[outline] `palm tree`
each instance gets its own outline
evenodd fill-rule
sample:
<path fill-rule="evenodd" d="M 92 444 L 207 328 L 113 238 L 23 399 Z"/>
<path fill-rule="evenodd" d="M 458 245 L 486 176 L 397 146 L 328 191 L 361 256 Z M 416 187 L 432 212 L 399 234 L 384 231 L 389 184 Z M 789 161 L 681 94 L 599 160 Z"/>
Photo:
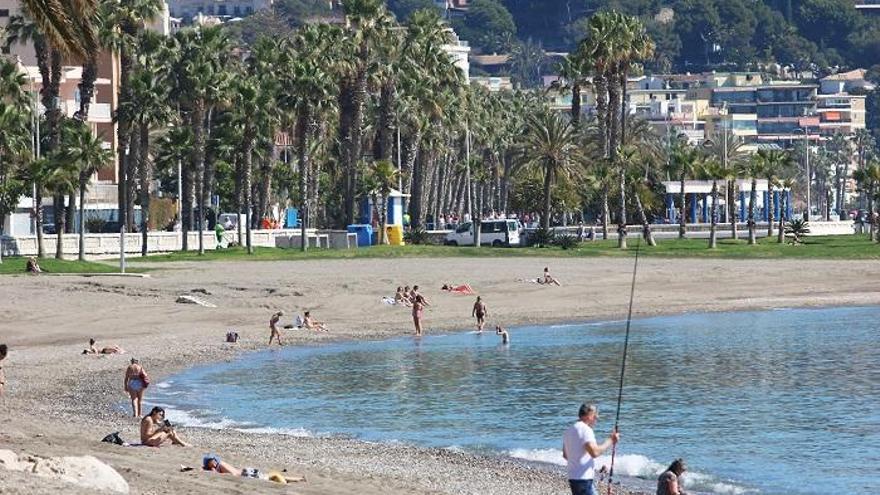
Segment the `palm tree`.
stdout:
<path fill-rule="evenodd" d="M 378 234 L 379 244 L 388 244 L 387 231 L 387 207 L 390 194 L 397 182 L 398 171 L 390 161 L 386 160 L 380 160 L 373 163 L 368 174 L 368 179 L 366 182 L 370 184 L 370 193 L 372 197 L 373 205 L 377 212 L 380 225 L 380 230 Z"/>
<path fill-rule="evenodd" d="M 141 255 L 147 256 L 147 243 L 150 219 L 150 186 L 153 176 L 151 156 L 149 156 L 150 146 L 150 131 L 157 127 L 165 125 L 173 119 L 172 110 L 168 103 L 170 97 L 168 79 L 153 69 L 142 68 L 135 71 L 131 76 L 129 93 L 130 99 L 122 104 L 120 111 L 137 132 L 138 143 L 136 147 L 137 153 L 139 190 L 140 194 L 141 218 L 140 228 L 142 236 Z"/>
<path fill-rule="evenodd" d="M 874 239 L 876 225 L 875 227 L 874 201 L 878 199 L 878 186 L 880 186 L 880 164 L 875 160 L 871 160 L 861 169 L 856 171 L 853 175 L 859 186 L 860 191 L 866 196 L 867 200 L 868 220 L 870 224 L 869 234 L 871 239 Z"/>
<path fill-rule="evenodd" d="M 736 179 L 741 165 L 747 156 L 743 149 L 744 143 L 742 139 L 734 135 L 730 130 L 722 129 L 722 138 L 711 142 L 709 153 L 721 167 L 716 172 L 720 173 L 719 179 L 725 179 L 726 187 L 727 216 L 730 226 L 732 239 L 738 240 L 736 202 Z"/>
<path fill-rule="evenodd" d="M 33 21 L 36 26 L 54 48 L 64 54 L 80 60 L 86 59 L 88 54 L 97 51 L 97 35 L 91 18 L 97 8 L 98 0 L 22 0 L 21 7 Z"/>
<path fill-rule="evenodd" d="M 710 158 L 703 161 L 699 171 L 703 178 L 712 181 L 711 196 L 712 200 L 711 213 L 711 223 L 708 249 L 715 249 L 717 245 L 718 202 L 719 191 L 718 188 L 718 181 L 724 179 L 725 170 L 714 158 Z"/>
<path fill-rule="evenodd" d="M 781 175 L 786 174 L 791 167 L 793 162 L 789 153 L 784 151 L 772 150 L 764 153 L 764 174 L 768 183 L 768 200 L 765 206 L 768 213 L 768 237 L 773 237 L 774 217 L 774 203 L 773 184 L 778 182 L 777 177 Z"/>
<path fill-rule="evenodd" d="M 555 88 L 561 91 L 566 90 L 570 91 L 572 100 L 570 113 L 572 123 L 575 127 L 579 127 L 581 115 L 582 97 L 582 88 L 587 82 L 588 70 L 587 55 L 584 51 L 579 49 L 573 53 L 566 55 L 558 65 L 558 70 L 561 79 L 554 83 Z"/>
<path fill-rule="evenodd" d="M 364 107 L 368 94 L 368 79 L 375 66 L 377 51 L 376 46 L 385 36 L 386 31 L 394 25 L 394 18 L 387 10 L 384 0 L 343 0 L 342 4 L 346 17 L 346 40 L 351 46 L 348 59 L 341 61 L 342 77 L 340 81 L 340 133 L 342 148 L 341 158 L 345 175 L 344 188 L 344 221 L 348 224 L 353 223 L 355 215 L 358 169 L 361 158 L 361 144 L 364 128 Z"/>
<path fill-rule="evenodd" d="M 672 146 L 674 146 L 669 162 L 670 174 L 678 177 L 680 184 L 680 202 L 679 225 L 679 238 L 682 239 L 686 237 L 687 207 L 687 197 L 685 192 L 686 180 L 687 177 L 692 177 L 698 169 L 702 157 L 699 150 L 694 147 L 689 145 L 686 140 L 680 140 Z"/>
<path fill-rule="evenodd" d="M 40 164 L 46 168 L 42 184 L 50 192 L 56 196 L 55 218 L 56 236 L 56 259 L 63 259 L 64 255 L 63 244 L 63 238 L 66 228 L 66 216 L 64 210 L 64 197 L 76 193 L 79 179 L 79 169 L 75 163 L 67 159 L 63 150 L 59 148 L 49 153 L 47 162 Z M 71 132 L 75 132 L 76 121 L 66 120 L 62 122 L 62 127 L 61 137 L 63 142 Z"/>
<path fill-rule="evenodd" d="M 786 191 L 791 191 L 796 183 L 795 179 L 792 176 L 787 178 L 779 179 L 776 184 L 781 188 L 780 203 L 780 213 L 778 223 L 778 243 L 780 244 L 784 243 L 784 236 L 785 214 L 787 206 L 787 198 Z"/>
<path fill-rule="evenodd" d="M 179 48 L 179 56 L 172 71 L 175 78 L 175 87 L 181 106 L 189 110 L 189 122 L 194 140 L 188 174 L 196 173 L 198 192 L 198 215 L 196 226 L 198 233 L 199 254 L 204 254 L 204 230 L 205 208 L 208 202 L 207 194 L 208 190 L 205 157 L 208 121 L 214 105 L 222 98 L 230 81 L 228 67 L 230 43 L 226 32 L 217 27 L 181 30 L 174 35 Z M 185 205 L 190 205 L 192 191 L 187 187 Z M 186 240 L 189 227 L 184 220 L 184 240 Z"/>
<path fill-rule="evenodd" d="M 63 146 L 63 158 L 74 165 L 78 171 L 79 211 L 78 241 L 79 253 L 78 260 L 85 261 L 85 244 L 84 240 L 85 224 L 85 192 L 92 176 L 101 168 L 113 160 L 113 152 L 104 148 L 102 139 L 94 135 L 87 126 L 77 123 L 65 131 Z"/>
<path fill-rule="evenodd" d="M 765 175 L 767 158 L 767 151 L 763 150 L 759 150 L 757 154 L 753 155 L 743 168 L 744 174 L 751 179 L 751 185 L 748 216 L 748 223 L 749 235 L 748 244 L 753 245 L 757 243 L 756 236 L 756 228 L 755 209 L 757 201 L 757 178 Z"/>
<path fill-rule="evenodd" d="M 29 133 L 27 113 L 13 102 L 4 101 L 4 95 L 9 93 L 0 88 L 0 128 L 4 131 L 0 133 L 0 220 L 16 208 L 19 198 L 24 191 L 26 185 L 18 176 L 18 166 L 27 154 Z M 2 235 L 2 221 L 0 221 L 0 235 Z M 2 249 L 0 249 L 0 262 L 2 262 Z M 4 81 L 0 79 L 0 85 Z"/>
<path fill-rule="evenodd" d="M 656 241 L 654 240 L 650 225 L 645 209 L 645 202 L 650 200 L 653 196 L 649 180 L 642 166 L 642 161 L 647 161 L 639 149 L 632 146 L 627 146 L 620 151 L 618 155 L 619 167 L 623 168 L 627 171 L 628 177 L 627 183 L 630 187 L 632 196 L 636 204 L 637 214 L 642 224 L 642 234 L 646 242 L 650 246 L 656 246 Z"/>
<path fill-rule="evenodd" d="M 552 186 L 557 177 L 577 175 L 576 168 L 582 161 L 577 134 L 570 122 L 565 122 L 559 114 L 546 110 L 539 114 L 529 117 L 525 134 L 522 141 L 521 150 L 524 161 L 531 167 L 539 168 L 544 173 L 544 181 L 543 190 L 544 200 L 541 223 L 542 228 L 546 230 L 550 228 L 551 202 Z"/>

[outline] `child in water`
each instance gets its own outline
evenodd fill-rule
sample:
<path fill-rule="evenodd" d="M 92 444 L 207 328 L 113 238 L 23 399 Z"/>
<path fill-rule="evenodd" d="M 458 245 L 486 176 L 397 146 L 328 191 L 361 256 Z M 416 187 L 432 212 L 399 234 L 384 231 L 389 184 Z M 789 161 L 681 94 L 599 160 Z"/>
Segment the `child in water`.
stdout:
<path fill-rule="evenodd" d="M 502 337 L 502 344 L 509 344 L 510 342 L 508 331 L 499 326 L 496 325 L 496 334 Z"/>

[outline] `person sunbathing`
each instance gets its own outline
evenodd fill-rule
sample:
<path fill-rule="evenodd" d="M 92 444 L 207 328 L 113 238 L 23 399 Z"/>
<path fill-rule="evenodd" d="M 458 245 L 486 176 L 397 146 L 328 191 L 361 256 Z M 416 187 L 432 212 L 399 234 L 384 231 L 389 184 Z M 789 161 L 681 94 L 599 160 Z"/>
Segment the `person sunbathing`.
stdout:
<path fill-rule="evenodd" d="M 228 474 L 241 475 L 241 470 L 222 460 L 217 455 L 209 454 L 203 458 L 203 470 L 215 472 L 222 474 Z"/>
<path fill-rule="evenodd" d="M 448 284 L 444 284 L 441 288 L 441 290 L 453 293 L 468 295 L 472 295 L 476 294 L 476 293 L 469 284 L 457 285 Z"/>
<path fill-rule="evenodd" d="M 125 353 L 124 349 L 118 346 L 110 346 L 99 349 L 96 346 L 96 341 L 92 338 L 89 342 L 89 348 L 84 350 L 83 350 L 82 354 L 90 354 L 94 355 L 101 354 L 121 354 Z"/>
<path fill-rule="evenodd" d="M 154 447 L 158 447 L 165 443 L 170 441 L 174 445 L 186 447 L 189 446 L 180 439 L 170 422 L 165 419 L 165 412 L 163 408 L 159 407 L 153 407 L 150 413 L 143 418 L 141 422 L 140 433 L 140 438 L 143 445 Z"/>
<path fill-rule="evenodd" d="M 305 311 L 303 317 L 303 323 L 302 327 L 306 329 L 318 331 L 328 331 L 325 323 L 314 320 L 310 315 L 310 311 Z"/>

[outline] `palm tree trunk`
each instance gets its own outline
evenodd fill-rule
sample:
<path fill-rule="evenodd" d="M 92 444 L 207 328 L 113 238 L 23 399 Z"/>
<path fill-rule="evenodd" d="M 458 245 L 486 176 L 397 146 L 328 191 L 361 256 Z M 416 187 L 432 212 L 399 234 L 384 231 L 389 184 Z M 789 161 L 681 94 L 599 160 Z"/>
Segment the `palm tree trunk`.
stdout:
<path fill-rule="evenodd" d="M 711 225 L 710 229 L 709 248 L 714 250 L 717 246 L 717 217 L 718 195 L 718 191 L 717 180 L 713 180 L 712 188 L 711 192 L 712 200 Z"/>
<path fill-rule="evenodd" d="M 547 167 L 545 171 L 543 190 L 543 213 L 541 221 L 541 227 L 545 230 L 549 230 L 550 226 L 551 202 L 552 171 L 552 167 Z"/>
<path fill-rule="evenodd" d="M 300 180 L 301 216 L 300 222 L 301 248 L 303 252 L 307 251 L 308 245 L 306 234 L 307 221 L 306 212 L 308 209 L 308 182 L 310 159 L 308 151 L 309 141 L 309 135 L 310 107 L 304 104 L 299 114 L 297 121 L 296 130 L 298 150 L 297 151 L 299 166 Z"/>
<path fill-rule="evenodd" d="M 731 229 L 731 235 L 734 240 L 738 239 L 737 224 L 737 220 L 736 203 L 735 199 L 736 195 L 736 184 L 735 180 L 728 180 L 727 194 L 728 214 L 728 218 Z"/>
<path fill-rule="evenodd" d="M 621 249 L 627 249 L 627 227 L 626 204 L 626 179 L 625 168 L 621 164 L 619 172 L 619 196 L 620 204 L 618 230 L 618 247 Z"/>
<path fill-rule="evenodd" d="M 204 255 L 204 225 L 206 198 L 207 190 L 205 182 L 205 164 L 204 160 L 205 148 L 205 114 L 206 110 L 204 101 L 196 100 L 193 105 L 192 118 L 191 124 L 193 129 L 194 143 L 192 157 L 193 162 L 192 166 L 197 176 L 198 188 L 198 215 L 196 221 L 198 236 L 198 255 Z M 251 194 L 248 190 L 246 194 Z"/>
<path fill-rule="evenodd" d="M 388 79 L 381 87 L 379 99 L 378 118 L 374 150 L 374 158 L 377 160 L 384 160 L 391 161 L 394 143 L 393 136 L 394 123 L 393 106 L 395 90 L 395 85 L 393 79 Z"/>
<path fill-rule="evenodd" d="M 180 219 L 182 238 L 182 251 L 189 251 L 189 241 L 188 243 L 189 233 L 192 228 L 192 206 L 194 197 L 192 161 L 187 161 L 182 167 L 181 189 L 183 197 L 179 199 L 181 202 L 181 219 Z"/>
<path fill-rule="evenodd" d="M 575 128 L 579 127 L 581 111 L 581 89 L 580 84 L 576 81 L 572 81 L 571 92 L 572 96 L 571 113 L 571 120 L 572 124 Z"/>
<path fill-rule="evenodd" d="M 252 243 L 252 222 L 251 218 L 252 214 L 252 158 L 253 144 L 245 148 L 243 155 L 244 163 L 243 162 L 245 182 L 244 187 L 246 215 L 246 242 L 248 254 L 254 254 L 254 249 Z M 305 238 L 302 242 L 306 242 Z"/>
<path fill-rule="evenodd" d="M 63 243 L 63 239 L 66 223 L 66 213 L 64 203 L 64 195 L 55 195 L 55 208 L 56 248 L 55 259 L 64 259 Z"/>
<path fill-rule="evenodd" d="M 608 123 L 607 119 L 608 105 L 608 100 L 607 81 L 601 73 L 598 73 L 594 76 L 593 83 L 595 91 L 597 119 L 598 130 L 603 142 L 603 156 L 608 157 L 610 153 L 609 146 Z"/>
<path fill-rule="evenodd" d="M 43 209 L 42 205 L 43 201 L 42 185 L 38 183 L 35 183 L 35 197 L 36 211 L 34 212 L 35 218 L 38 255 L 39 258 L 46 258 L 43 230 Z"/>
<path fill-rule="evenodd" d="M 686 236 L 686 220 L 687 198 L 685 191 L 685 176 L 683 173 L 680 177 L 680 203 L 679 226 L 679 239 L 684 239 Z"/>
<path fill-rule="evenodd" d="M 785 189 L 783 188 L 780 195 L 780 213 L 778 221 L 778 236 L 777 241 L 780 245 L 784 243 L 784 222 L 786 207 L 786 198 Z"/>
<path fill-rule="evenodd" d="M 131 122 L 123 113 L 118 119 L 117 128 L 117 138 L 118 146 L 117 150 L 118 170 L 117 184 L 118 200 L 118 219 L 121 225 L 128 229 L 128 220 L 129 216 L 128 205 L 128 181 L 127 172 L 130 159 L 129 138 Z M 120 51 L 120 84 L 118 105 L 122 105 L 130 100 L 130 75 L 133 69 L 134 60 L 129 53 L 129 49 L 124 47 Z M 187 238 L 184 230 L 183 249 L 186 250 Z"/>
<path fill-rule="evenodd" d="M 136 195 L 139 164 L 137 159 L 140 155 L 140 141 L 135 133 L 136 129 L 132 125 L 132 131 L 129 135 L 130 143 L 129 157 L 126 163 L 128 169 L 126 173 L 126 230 L 133 233 L 135 225 L 135 205 Z"/>
<path fill-rule="evenodd" d="M 148 245 L 148 236 L 150 216 L 150 183 L 151 175 L 149 159 L 149 125 L 142 123 L 139 126 L 139 172 L 140 192 L 141 214 L 141 238 L 142 240 L 141 253 L 143 257 L 147 257 Z"/>
<path fill-rule="evenodd" d="M 73 192 L 68 195 L 68 206 L 66 210 L 66 233 L 70 234 L 75 233 L 74 231 L 76 224 L 76 214 L 77 196 L 75 192 Z"/>
<path fill-rule="evenodd" d="M 757 180 L 754 176 L 751 181 L 750 203 L 749 206 L 748 223 L 749 235 L 748 244 L 752 245 L 756 244 L 756 233 L 755 210 L 755 206 L 757 198 L 757 194 L 756 190 L 757 184 Z"/>
<path fill-rule="evenodd" d="M 650 246 L 656 246 L 656 242 L 653 236 L 650 225 L 639 194 L 635 191 L 633 194 L 636 202 L 637 211 L 641 221 L 642 225 L 643 236 L 646 242 Z"/>
<path fill-rule="evenodd" d="M 847 219 L 846 204 L 846 179 L 849 174 L 849 161 L 846 161 L 844 164 L 839 194 L 840 209 L 839 210 L 839 219 L 843 221 Z"/>
<path fill-rule="evenodd" d="M 80 105 L 78 110 L 73 117 L 82 122 L 86 122 L 88 119 L 90 104 L 94 94 L 94 86 L 98 75 L 97 58 L 97 54 L 92 54 L 83 66 L 81 82 L 78 86 L 80 91 Z"/>
<path fill-rule="evenodd" d="M 602 194 L 602 214 L 601 222 L 603 235 L 603 239 L 606 240 L 608 239 L 608 227 L 610 211 L 609 202 L 609 195 L 607 189 L 603 189 Z"/>
<path fill-rule="evenodd" d="M 367 96 L 367 70 L 365 66 L 358 71 L 352 87 L 351 120 L 350 134 L 346 143 L 347 147 L 345 170 L 346 174 L 345 205 L 344 217 L 347 224 L 354 223 L 356 216 L 356 201 L 358 177 L 358 170 L 361 158 L 361 143 L 363 128 L 363 109 Z M 361 60 L 366 60 L 367 45 L 363 43 L 360 50 L 362 56 Z"/>
<path fill-rule="evenodd" d="M 81 178 L 79 186 L 79 214 L 80 220 L 78 228 L 78 261 L 85 261 L 85 256 L 84 227 L 85 223 L 84 210 L 84 203 L 85 191 L 87 184 L 87 178 L 85 181 Z"/>

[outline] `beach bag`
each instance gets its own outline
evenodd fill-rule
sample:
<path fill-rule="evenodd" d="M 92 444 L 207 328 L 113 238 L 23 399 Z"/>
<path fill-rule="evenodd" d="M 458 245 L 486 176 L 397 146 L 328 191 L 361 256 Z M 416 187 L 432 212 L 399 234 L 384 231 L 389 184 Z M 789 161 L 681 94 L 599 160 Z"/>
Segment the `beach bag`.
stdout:
<path fill-rule="evenodd" d="M 150 385 L 150 379 L 147 373 L 142 369 L 139 375 L 139 379 L 141 380 L 144 385 L 145 389 L 146 388 Z"/>
<path fill-rule="evenodd" d="M 239 339 L 239 335 L 237 332 L 231 331 L 226 333 L 226 342 L 229 343 L 237 343 Z"/>
<path fill-rule="evenodd" d="M 101 441 L 107 443 L 119 445 L 124 445 L 125 443 L 119 435 L 119 432 L 114 432 L 104 437 Z"/>

